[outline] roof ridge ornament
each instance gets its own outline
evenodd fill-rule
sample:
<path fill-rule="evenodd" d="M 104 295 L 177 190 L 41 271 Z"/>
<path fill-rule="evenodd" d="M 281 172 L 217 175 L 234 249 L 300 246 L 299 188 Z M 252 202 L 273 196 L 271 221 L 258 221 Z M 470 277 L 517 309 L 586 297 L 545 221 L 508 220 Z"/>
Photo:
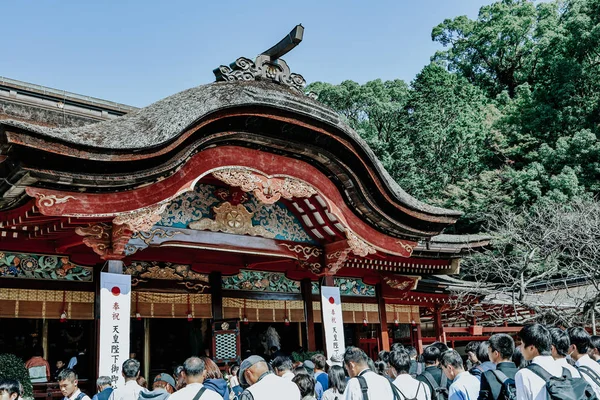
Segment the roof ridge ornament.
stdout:
<path fill-rule="evenodd" d="M 262 80 L 271 81 L 288 87 L 303 94 L 306 81 L 300 74 L 291 73 L 289 66 L 280 57 L 286 54 L 294 48 L 302 41 L 303 37 L 304 28 L 300 23 L 287 35 L 278 43 L 262 53 L 258 55 L 254 61 L 244 57 L 239 58 L 228 66 L 222 65 L 213 71 L 216 77 L 216 81 L 241 81 Z"/>

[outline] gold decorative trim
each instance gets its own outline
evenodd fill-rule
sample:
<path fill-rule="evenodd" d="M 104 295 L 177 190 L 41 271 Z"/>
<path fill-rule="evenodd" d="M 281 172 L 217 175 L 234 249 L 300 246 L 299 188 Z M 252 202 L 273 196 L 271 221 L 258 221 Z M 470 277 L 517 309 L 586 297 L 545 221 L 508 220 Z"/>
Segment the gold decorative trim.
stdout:
<path fill-rule="evenodd" d="M 246 299 L 245 302 L 246 309 L 262 309 L 285 310 L 286 308 L 289 310 L 304 310 L 304 305 L 303 301 L 293 300 L 266 300 Z M 244 299 L 232 298 L 223 298 L 222 307 L 233 308 L 239 308 L 241 311 L 244 307 Z"/>
<path fill-rule="evenodd" d="M 348 240 L 347 241 L 350 248 L 355 255 L 362 257 L 364 257 L 370 254 L 376 254 L 376 249 L 361 238 L 349 229 L 346 229 L 346 235 Z"/>
<path fill-rule="evenodd" d="M 163 238 L 171 238 L 179 234 L 183 234 L 187 235 L 187 233 L 180 231 L 174 231 L 172 230 L 168 231 L 164 229 L 160 228 L 156 228 L 148 231 L 140 231 L 133 234 L 132 239 L 138 239 L 142 240 L 148 247 L 154 238 L 154 237 Z"/>
<path fill-rule="evenodd" d="M 188 304 L 188 294 L 165 293 L 145 292 L 134 291 L 138 294 L 138 303 L 167 304 Z M 211 298 L 209 294 L 189 294 L 189 300 L 190 304 L 211 304 Z"/>
<path fill-rule="evenodd" d="M 165 201 L 151 206 L 125 213 L 119 214 L 113 219 L 113 224 L 118 225 L 126 225 L 134 232 L 145 232 L 150 230 L 161 219 L 161 215 L 164 211 L 169 203 L 170 202 Z"/>
<path fill-rule="evenodd" d="M 307 260 L 312 257 L 317 257 L 321 256 L 323 252 L 320 248 L 312 246 L 305 246 L 298 244 L 293 245 L 286 243 L 280 243 L 281 246 L 285 247 L 289 250 L 303 257 L 304 260 Z"/>
<path fill-rule="evenodd" d="M 19 316 L 19 302 L 20 304 L 19 300 L 16 300 L 15 305 L 15 318 L 18 318 Z"/>
<path fill-rule="evenodd" d="M 49 302 L 63 302 L 63 291 L 62 291 L 27 289 L 18 289 L 0 288 L 0 300 L 11 300 Z M 71 303 L 71 302 L 80 303 L 94 303 L 94 292 L 67 291 L 66 294 L 65 301 Z"/>
<path fill-rule="evenodd" d="M 266 230 L 263 226 L 253 226 L 252 219 L 254 214 L 246 209 L 243 204 L 232 205 L 230 202 L 224 202 L 219 206 L 215 206 L 213 209 L 215 216 L 214 220 L 206 218 L 190 223 L 188 228 L 196 230 L 209 230 L 215 232 L 222 232 L 243 235 L 245 234 L 253 236 L 258 236 L 270 238 L 274 238 L 275 234 Z"/>

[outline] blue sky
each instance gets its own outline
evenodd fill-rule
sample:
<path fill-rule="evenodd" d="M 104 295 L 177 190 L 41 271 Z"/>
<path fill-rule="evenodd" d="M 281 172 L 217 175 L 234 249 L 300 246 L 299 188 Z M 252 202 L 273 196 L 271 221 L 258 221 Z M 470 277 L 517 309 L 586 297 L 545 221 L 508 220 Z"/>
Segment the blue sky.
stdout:
<path fill-rule="evenodd" d="M 197 1 L 107 0 L 99 1 L 65 0 L 56 1 L 21 0 L 4 2 L 2 6 L 3 37 L 0 60 L 0 75 L 15 79 L 136 106 L 144 106 L 176 92 L 215 80 L 211 70 L 222 64 L 228 64 L 240 56 L 252 58 L 278 41 L 299 22 L 305 26 L 304 42 L 285 57 L 293 72 L 301 73 L 308 82 L 321 81 L 337 83 L 350 78 L 361 83 L 378 78 L 412 80 L 439 46 L 431 41 L 431 29 L 446 18 L 465 15 L 475 18 L 480 7 L 492 0 L 453 0 L 339 1 L 335 0 L 275 1 L 237 1 L 217 2 Z"/>

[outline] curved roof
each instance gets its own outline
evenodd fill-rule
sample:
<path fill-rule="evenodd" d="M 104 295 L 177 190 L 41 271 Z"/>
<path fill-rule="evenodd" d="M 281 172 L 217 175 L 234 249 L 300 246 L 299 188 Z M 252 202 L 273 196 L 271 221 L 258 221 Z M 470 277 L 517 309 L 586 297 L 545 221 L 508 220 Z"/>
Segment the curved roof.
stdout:
<path fill-rule="evenodd" d="M 111 192 L 128 190 L 155 182 L 174 174 L 193 155 L 209 147 L 234 145 L 258 149 L 302 160 L 316 167 L 333 181 L 349 206 L 362 218 L 395 236 L 418 238 L 439 234 L 446 226 L 454 223 L 462 213 L 428 205 L 407 194 L 390 176 L 363 139 L 343 121 L 337 113 L 313 99 L 276 84 L 258 81 L 212 83 L 186 90 L 114 120 L 73 128 L 50 128 L 13 120 L 0 120 L 0 132 L 6 143 L 2 150 L 9 163 L 4 162 L 3 177 L 8 185 L 0 186 L 0 191 L 13 190 L 24 176 L 29 177 L 25 186 L 35 186 L 67 191 Z M 408 231 L 380 222 L 392 218 L 414 228 Z M 4 208 L 13 205 L 5 202 Z"/>

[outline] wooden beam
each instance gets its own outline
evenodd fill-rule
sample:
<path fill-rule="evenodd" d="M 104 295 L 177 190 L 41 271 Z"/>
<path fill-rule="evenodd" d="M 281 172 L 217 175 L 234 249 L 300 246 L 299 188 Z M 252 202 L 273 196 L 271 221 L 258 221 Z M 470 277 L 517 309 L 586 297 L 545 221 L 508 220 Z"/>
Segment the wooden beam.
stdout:
<path fill-rule="evenodd" d="M 382 289 L 381 284 L 377 284 L 375 287 L 376 298 L 378 299 L 379 321 L 380 321 L 379 326 L 380 336 L 379 334 L 380 347 L 379 345 L 380 350 L 390 351 L 389 337 L 387 320 L 387 316 L 385 304 L 385 300 L 381 292 Z"/>
<path fill-rule="evenodd" d="M 301 281 L 301 290 L 304 303 L 304 310 L 305 314 L 306 328 L 303 335 L 304 336 L 303 341 L 307 347 L 307 351 L 316 351 L 316 341 L 315 337 L 314 316 L 313 312 L 312 289 L 312 284 L 311 280 L 306 278 Z"/>
<path fill-rule="evenodd" d="M 211 301 L 213 320 L 219 320 L 223 319 L 222 294 L 222 285 L 221 272 L 217 271 L 212 271 L 209 276 L 210 291 L 211 295 Z"/>

